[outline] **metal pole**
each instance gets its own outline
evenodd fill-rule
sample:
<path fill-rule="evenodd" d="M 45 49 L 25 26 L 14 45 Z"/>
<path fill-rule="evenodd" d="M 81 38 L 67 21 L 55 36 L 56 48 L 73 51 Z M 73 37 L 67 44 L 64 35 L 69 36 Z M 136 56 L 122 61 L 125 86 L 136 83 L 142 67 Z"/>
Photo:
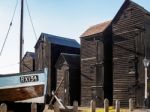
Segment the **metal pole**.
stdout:
<path fill-rule="evenodd" d="M 21 72 L 21 65 L 23 52 L 23 25 L 24 11 L 24 0 L 21 0 L 21 12 L 20 25 L 20 67 L 19 71 Z"/>
<path fill-rule="evenodd" d="M 149 98 L 148 97 L 147 92 L 147 67 L 145 67 L 145 99 Z"/>

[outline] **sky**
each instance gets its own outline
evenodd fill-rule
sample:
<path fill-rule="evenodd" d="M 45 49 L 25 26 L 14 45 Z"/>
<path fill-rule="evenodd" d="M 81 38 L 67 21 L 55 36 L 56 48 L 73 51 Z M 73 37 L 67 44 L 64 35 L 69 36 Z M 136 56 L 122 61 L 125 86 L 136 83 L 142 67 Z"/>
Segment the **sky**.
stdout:
<path fill-rule="evenodd" d="M 109 20 L 113 19 L 113 18 L 121 6 L 123 4 L 124 0 L 24 0 L 25 4 L 24 11 L 25 11 L 24 16 L 24 52 L 29 51 L 34 52 L 34 47 L 37 41 L 37 40 L 34 34 L 27 9 L 26 3 L 28 3 L 29 8 L 31 16 L 34 26 L 37 37 L 38 39 L 42 32 L 55 35 L 74 39 L 78 41 L 80 44 L 80 40 L 79 38 L 82 33 L 89 27 L 96 24 Z M 12 26 L 2 53 L 0 56 L 0 74 L 15 73 L 19 72 L 19 49 L 20 15 L 20 1 L 22 0 L 18 0 L 18 3 Z M 15 6 L 17 2 L 17 0 L 0 0 L 0 50 L 1 50 L 10 22 L 11 21 Z M 149 3 L 150 5 L 150 0 L 132 0 L 135 2 L 139 4 L 149 11 L 150 11 Z"/>

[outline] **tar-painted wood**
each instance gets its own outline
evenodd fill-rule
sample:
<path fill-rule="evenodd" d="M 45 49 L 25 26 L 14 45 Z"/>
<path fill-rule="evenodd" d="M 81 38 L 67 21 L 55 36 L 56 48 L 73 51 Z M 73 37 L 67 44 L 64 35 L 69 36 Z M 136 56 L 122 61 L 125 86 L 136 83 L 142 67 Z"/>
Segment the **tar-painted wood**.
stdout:
<path fill-rule="evenodd" d="M 21 72 L 28 72 L 35 71 L 35 53 L 31 52 L 26 52 L 26 53 L 23 58 L 21 64 Z"/>
<path fill-rule="evenodd" d="M 119 99 L 122 106 L 128 106 L 128 101 L 131 97 L 132 98 L 136 104 L 136 106 L 141 106 L 143 105 L 144 95 L 144 72 L 143 59 L 146 55 L 147 59 L 150 56 L 148 52 L 150 49 L 149 45 L 150 41 L 149 42 L 150 33 L 148 33 L 150 30 L 150 17 L 146 10 L 144 8 L 129 0 L 127 0 L 122 6 L 120 10 L 118 12 L 113 21 L 113 42 L 114 40 L 113 49 L 113 98 L 114 102 Z"/>
<path fill-rule="evenodd" d="M 81 37 L 81 105 L 86 106 L 88 106 L 90 101 L 92 100 L 92 99 L 96 101 L 96 104 L 98 107 L 103 106 L 103 102 L 104 98 L 108 98 L 111 104 L 112 98 L 112 41 L 111 37 L 112 37 L 111 29 L 111 25 L 109 26 L 108 24 L 108 26 L 103 32 L 96 34 L 88 35 L 90 36 Z"/>
<path fill-rule="evenodd" d="M 79 54 L 80 52 L 80 47 L 76 41 L 71 39 L 65 38 L 60 37 L 43 33 L 42 33 L 37 43 L 36 42 L 35 51 L 35 56 L 36 54 L 35 61 L 35 66 L 37 70 L 42 69 L 46 67 L 48 68 L 48 90 L 47 90 L 49 95 L 51 95 L 51 91 L 56 89 L 56 71 L 55 67 L 56 61 L 57 61 L 60 54 L 61 53 L 68 53 Z M 59 42 L 56 42 L 60 40 L 61 40 L 59 44 Z M 51 39 L 52 36 L 52 41 Z M 70 45 L 72 44 L 73 46 Z M 74 45 L 75 44 L 77 45 Z"/>
<path fill-rule="evenodd" d="M 57 75 L 57 79 L 56 83 L 57 82 L 56 86 L 57 88 L 60 85 L 60 87 L 58 91 L 57 92 L 58 98 L 60 98 L 65 105 L 73 105 L 73 101 L 78 101 L 79 105 L 80 103 L 80 85 L 81 87 L 80 82 L 81 84 L 80 75 L 80 55 L 76 54 L 61 53 L 60 57 L 59 57 L 57 62 L 56 65 Z M 62 83 L 60 82 L 62 81 L 62 79 L 64 79 Z M 61 85 L 59 84 L 61 83 L 62 84 Z"/>

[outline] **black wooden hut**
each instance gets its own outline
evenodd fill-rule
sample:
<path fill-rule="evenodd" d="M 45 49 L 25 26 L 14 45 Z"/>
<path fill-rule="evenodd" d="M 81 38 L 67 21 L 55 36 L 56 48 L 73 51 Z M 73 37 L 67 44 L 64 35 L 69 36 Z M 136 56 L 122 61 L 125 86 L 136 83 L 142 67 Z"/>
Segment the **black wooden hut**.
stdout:
<path fill-rule="evenodd" d="M 97 106 L 103 106 L 103 102 L 104 98 L 108 98 L 111 105 L 112 99 L 112 92 L 113 94 L 112 85 L 112 33 L 111 21 L 106 21 L 106 22 L 95 25 L 86 30 L 81 36 L 80 38 L 81 40 L 81 105 L 85 106 L 89 105 L 89 104 L 92 99 L 96 100 Z"/>
<path fill-rule="evenodd" d="M 21 72 L 26 72 L 35 71 L 35 53 L 31 52 L 26 52 L 23 58 L 22 57 L 21 68 Z"/>
<path fill-rule="evenodd" d="M 57 92 L 58 98 L 62 99 L 63 103 L 66 105 L 73 105 L 73 101 L 78 101 L 79 105 L 80 103 L 80 85 L 81 87 L 80 82 L 81 82 L 80 77 L 80 56 L 79 54 L 75 54 L 61 53 L 56 64 L 57 76 L 57 82 L 56 87 L 59 88 Z"/>
<path fill-rule="evenodd" d="M 130 0 L 125 0 L 124 4 L 123 4 L 118 12 L 114 18 L 112 23 L 113 35 L 114 44 L 113 45 L 113 99 L 114 101 L 118 99 L 121 101 L 121 105 L 124 106 L 128 106 L 128 102 L 129 98 L 133 98 L 135 101 L 135 105 L 138 106 L 143 106 L 144 96 L 144 71 L 143 58 L 145 57 L 149 59 L 150 59 L 150 13 L 144 9 L 144 8 Z M 148 88 L 148 92 L 150 92 L 150 85 Z"/>
<path fill-rule="evenodd" d="M 36 55 L 35 59 L 36 61 L 35 66 L 37 70 L 40 69 L 44 69 L 42 68 L 47 67 L 48 69 L 48 91 L 49 95 L 51 95 L 51 91 L 56 89 L 56 72 L 55 65 L 58 58 L 62 52 L 65 53 L 70 53 L 79 54 L 80 52 L 80 46 L 78 42 L 76 40 L 62 37 L 57 36 L 44 33 L 42 33 L 39 38 L 35 46 L 35 55 Z"/>

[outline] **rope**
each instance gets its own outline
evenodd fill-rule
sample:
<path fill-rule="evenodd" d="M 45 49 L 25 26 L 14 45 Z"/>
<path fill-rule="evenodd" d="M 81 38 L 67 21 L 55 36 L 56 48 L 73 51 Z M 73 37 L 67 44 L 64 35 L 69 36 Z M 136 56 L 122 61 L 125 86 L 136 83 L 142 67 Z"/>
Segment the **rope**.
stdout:
<path fill-rule="evenodd" d="M 29 14 L 30 20 L 32 27 L 36 40 L 37 40 L 37 36 L 34 25 L 32 19 L 31 14 L 29 8 L 29 6 L 27 0 L 26 0 L 26 4 L 28 13 Z"/>
<path fill-rule="evenodd" d="M 11 21 L 9 25 L 9 26 L 5 39 L 0 52 L 0 57 L 2 53 L 5 46 L 5 44 L 7 40 L 9 34 L 12 24 L 15 14 L 18 3 L 18 0 L 17 0 L 14 10 Z"/>

